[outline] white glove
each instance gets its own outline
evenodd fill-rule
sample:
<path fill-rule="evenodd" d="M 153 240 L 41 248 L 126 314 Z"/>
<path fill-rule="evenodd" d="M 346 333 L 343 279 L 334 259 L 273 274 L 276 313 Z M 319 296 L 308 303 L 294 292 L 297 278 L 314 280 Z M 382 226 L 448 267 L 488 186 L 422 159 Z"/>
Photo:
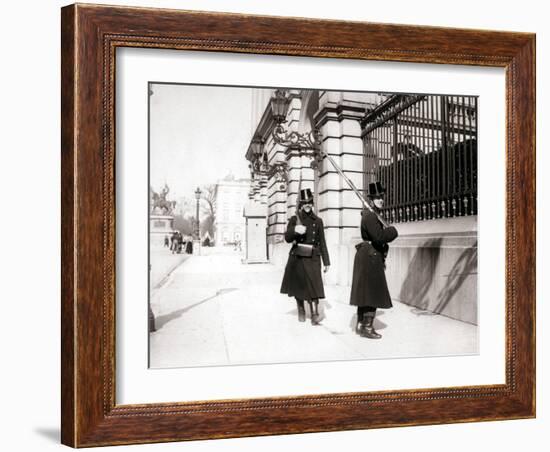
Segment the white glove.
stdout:
<path fill-rule="evenodd" d="M 295 228 L 295 233 L 301 235 L 302 235 L 306 233 L 306 226 L 302 225 L 296 225 Z"/>

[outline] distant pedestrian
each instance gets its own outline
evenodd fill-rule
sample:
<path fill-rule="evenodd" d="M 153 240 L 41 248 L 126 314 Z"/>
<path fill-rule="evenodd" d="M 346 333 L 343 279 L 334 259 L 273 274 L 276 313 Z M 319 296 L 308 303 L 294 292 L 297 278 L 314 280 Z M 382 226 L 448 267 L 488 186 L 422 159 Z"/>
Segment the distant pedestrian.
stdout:
<path fill-rule="evenodd" d="M 392 305 L 385 274 L 385 261 L 389 248 L 388 243 L 394 240 L 399 234 L 394 226 L 384 227 L 374 212 L 366 209 L 362 212 L 361 227 L 361 236 L 364 241 L 356 246 L 357 250 L 354 261 L 350 304 L 357 307 L 357 322 L 356 331 L 360 336 L 372 339 L 378 339 L 382 336 L 375 331 L 373 324 L 377 308 L 389 309 Z M 383 198 L 385 191 L 380 182 L 369 183 L 369 196 L 373 202 L 375 211 L 378 213 L 385 203 Z"/>
<path fill-rule="evenodd" d="M 186 246 L 186 253 L 189 254 L 193 254 L 193 244 L 192 240 L 188 240 Z"/>
<path fill-rule="evenodd" d="M 325 242 L 323 221 L 313 211 L 313 195 L 310 189 L 300 190 L 298 204 L 297 215 L 290 217 L 285 234 L 285 239 L 288 243 L 292 243 L 281 286 L 281 292 L 296 299 L 298 311 L 298 320 L 303 323 L 306 319 L 304 301 L 308 302 L 311 312 L 311 323 L 316 326 L 321 322 L 318 310 L 319 298 L 325 298 L 324 288 L 321 273 L 321 258 L 324 265 L 324 272 L 328 271 L 330 264 L 328 250 Z"/>
<path fill-rule="evenodd" d="M 178 236 L 178 231 L 174 231 L 171 236 L 171 240 L 170 249 L 172 252 L 173 255 L 176 252 Z"/>
<path fill-rule="evenodd" d="M 177 232 L 176 241 L 176 253 L 179 254 L 182 252 L 183 237 L 180 231 Z"/>
<path fill-rule="evenodd" d="M 168 235 L 165 235 L 164 240 L 164 247 L 168 247 L 168 249 L 170 245 L 169 240 L 169 239 Z"/>

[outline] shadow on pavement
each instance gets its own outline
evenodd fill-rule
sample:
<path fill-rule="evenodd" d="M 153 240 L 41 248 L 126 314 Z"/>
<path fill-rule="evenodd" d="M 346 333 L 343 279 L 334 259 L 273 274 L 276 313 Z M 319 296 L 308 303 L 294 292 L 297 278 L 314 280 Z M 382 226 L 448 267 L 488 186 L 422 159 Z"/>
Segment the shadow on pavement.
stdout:
<path fill-rule="evenodd" d="M 171 313 L 155 317 L 155 321 L 156 331 L 160 330 L 162 327 L 171 321 L 176 319 L 187 312 L 194 308 L 211 300 L 219 296 L 240 289 L 234 288 L 225 288 L 219 290 L 213 295 L 184 308 L 171 312 Z"/>

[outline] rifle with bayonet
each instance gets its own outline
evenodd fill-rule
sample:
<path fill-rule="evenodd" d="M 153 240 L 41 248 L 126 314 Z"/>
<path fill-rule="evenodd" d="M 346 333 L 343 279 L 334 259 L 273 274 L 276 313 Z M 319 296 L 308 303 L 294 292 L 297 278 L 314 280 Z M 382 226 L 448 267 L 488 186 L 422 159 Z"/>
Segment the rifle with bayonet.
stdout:
<path fill-rule="evenodd" d="M 338 173 L 345 181 L 353 191 L 359 199 L 365 208 L 375 214 L 384 227 L 389 227 L 389 225 L 386 221 L 374 208 L 371 199 L 367 200 L 360 192 L 355 185 L 346 175 L 341 169 L 332 157 L 318 145 L 316 145 L 313 151 L 316 156 L 319 160 L 323 157 L 327 158 L 327 159 Z"/>

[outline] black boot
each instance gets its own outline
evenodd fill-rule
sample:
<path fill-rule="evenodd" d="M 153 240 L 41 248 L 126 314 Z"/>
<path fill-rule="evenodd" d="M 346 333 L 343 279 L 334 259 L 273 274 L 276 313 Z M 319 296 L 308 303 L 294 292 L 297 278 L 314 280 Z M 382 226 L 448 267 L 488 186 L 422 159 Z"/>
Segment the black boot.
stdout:
<path fill-rule="evenodd" d="M 362 312 L 358 312 L 357 315 L 357 321 L 355 329 L 356 334 L 361 335 L 361 332 L 364 326 L 363 319 L 364 319 L 364 315 Z"/>
<path fill-rule="evenodd" d="M 364 315 L 364 319 L 361 326 L 360 335 L 367 338 L 372 339 L 380 339 L 382 336 L 375 331 L 373 325 L 374 317 L 373 313 L 367 313 Z"/>
<path fill-rule="evenodd" d="M 318 312 L 318 300 L 314 300 L 308 302 L 310 306 L 311 314 L 311 321 L 312 325 L 319 325 L 320 323 L 320 316 Z"/>
<path fill-rule="evenodd" d="M 304 304 L 304 300 L 296 299 L 297 303 L 298 314 L 298 318 L 299 322 L 305 322 L 306 318 L 306 314 Z"/>

